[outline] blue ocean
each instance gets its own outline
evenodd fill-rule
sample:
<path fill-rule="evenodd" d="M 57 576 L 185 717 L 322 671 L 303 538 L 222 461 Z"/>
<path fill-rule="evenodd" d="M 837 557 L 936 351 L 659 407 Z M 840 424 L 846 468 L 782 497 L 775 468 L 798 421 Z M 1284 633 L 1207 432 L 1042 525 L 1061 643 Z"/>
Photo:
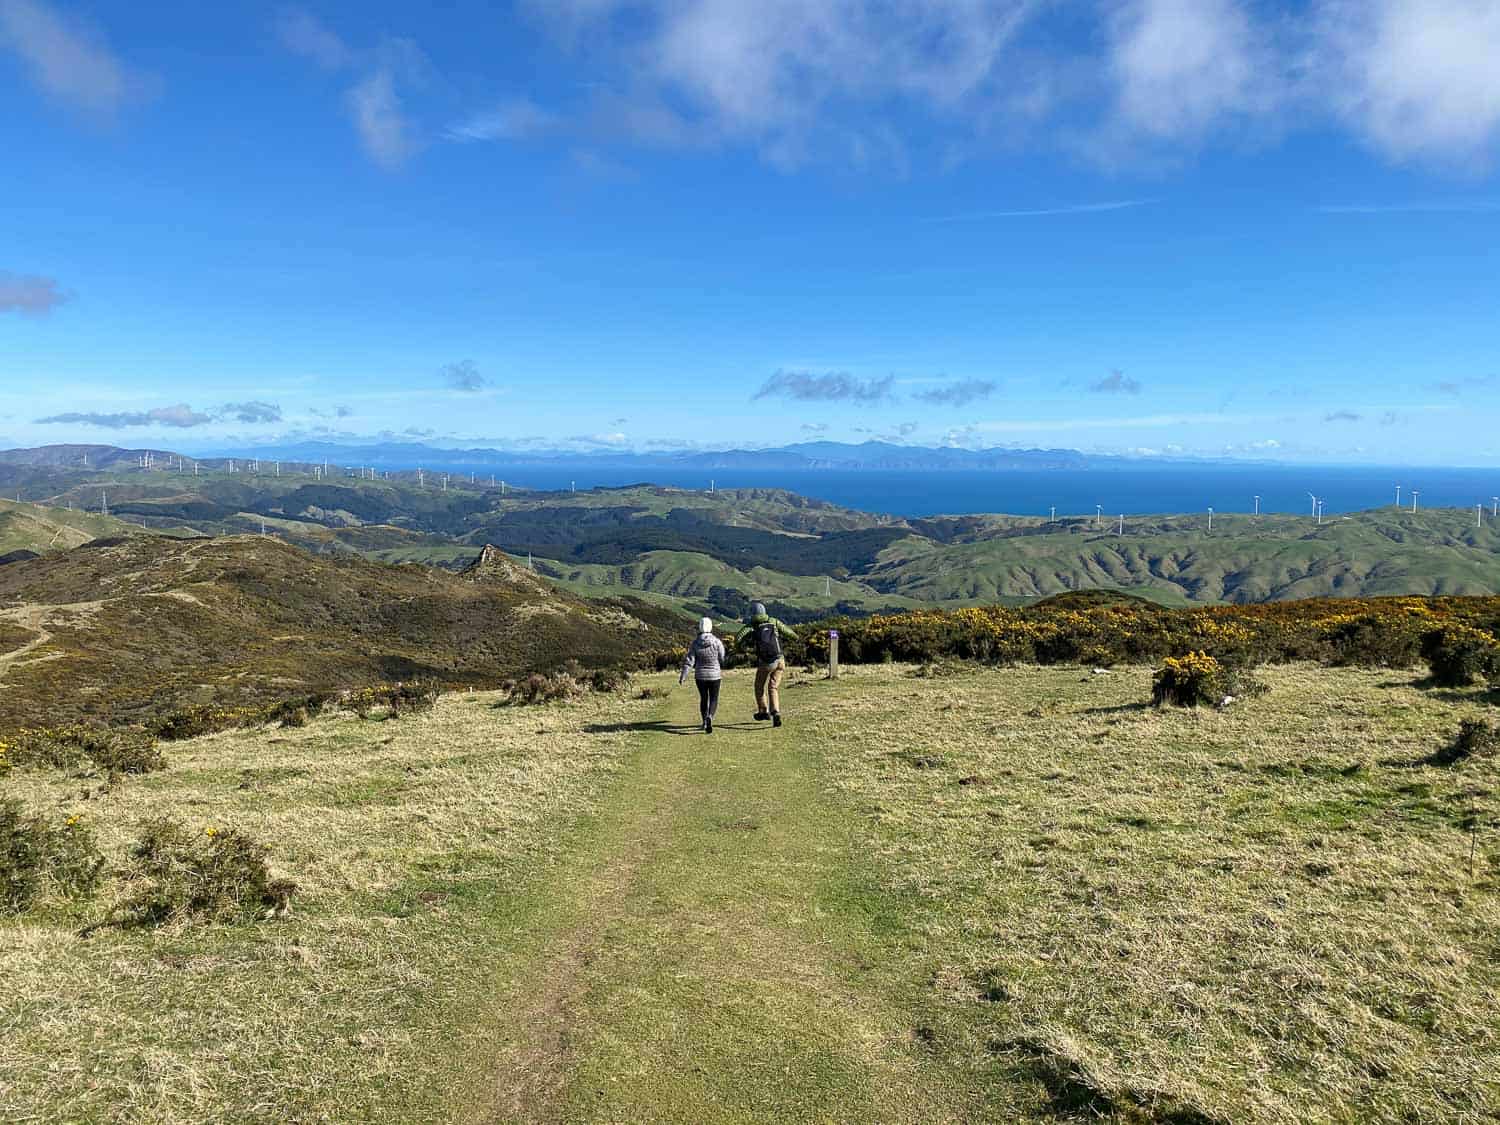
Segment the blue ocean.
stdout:
<path fill-rule="evenodd" d="M 1098 505 L 1105 514 L 1137 515 L 1200 512 L 1212 507 L 1219 512 L 1253 512 L 1258 494 L 1262 512 L 1312 513 L 1310 494 L 1323 499 L 1325 515 L 1394 505 L 1399 485 L 1402 506 L 1410 508 L 1414 488 L 1419 506 L 1469 509 L 1482 502 L 1488 514 L 1494 495 L 1500 495 L 1500 469 L 1207 465 L 1071 470 L 978 472 L 824 471 L 780 472 L 722 470 L 708 473 L 590 467 L 581 465 L 562 467 L 515 466 L 485 469 L 512 485 L 541 490 L 619 486 L 645 482 L 691 489 L 769 487 L 785 489 L 855 509 L 910 517 L 943 514 L 1000 513 L 1046 517 L 1054 505 L 1058 515 L 1094 515 Z"/>

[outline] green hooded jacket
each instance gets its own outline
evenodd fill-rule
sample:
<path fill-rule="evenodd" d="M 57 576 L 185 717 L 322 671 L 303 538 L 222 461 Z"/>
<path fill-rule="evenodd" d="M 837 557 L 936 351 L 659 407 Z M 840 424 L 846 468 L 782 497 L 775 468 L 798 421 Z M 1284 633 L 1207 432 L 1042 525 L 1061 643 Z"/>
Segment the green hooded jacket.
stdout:
<path fill-rule="evenodd" d="M 794 640 L 798 637 L 795 632 L 783 623 L 765 613 L 757 613 L 750 619 L 750 623 L 736 635 L 735 642 L 736 648 L 746 652 L 746 645 L 752 646 L 747 650 L 753 652 L 753 643 L 756 630 L 759 626 L 769 622 L 775 625 L 779 635 L 786 640 Z"/>

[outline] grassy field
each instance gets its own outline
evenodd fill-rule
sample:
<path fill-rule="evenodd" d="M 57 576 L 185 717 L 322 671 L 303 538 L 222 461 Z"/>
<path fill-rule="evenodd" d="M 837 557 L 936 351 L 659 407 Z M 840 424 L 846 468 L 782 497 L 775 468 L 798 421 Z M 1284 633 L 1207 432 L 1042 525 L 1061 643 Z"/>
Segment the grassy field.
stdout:
<path fill-rule="evenodd" d="M 272 844 L 273 868 L 303 885 L 290 919 L 245 926 L 70 934 L 76 913 L 1 922 L 0 1115 L 8 1120 L 929 1121 L 1108 1119 L 1132 1122 L 1500 1121 L 1500 843 L 1495 759 L 1439 769 L 1421 760 L 1450 741 L 1459 720 L 1490 712 L 1481 693 L 1424 691 L 1409 672 L 1263 668 L 1269 695 L 1220 711 L 1149 711 L 1149 669 L 928 669 L 857 667 L 837 682 L 795 673 L 784 694 L 785 728 L 751 722 L 747 673 L 731 672 L 717 733 L 701 736 L 689 688 L 662 702 L 606 697 L 540 709 L 495 709 L 493 696 L 447 696 L 432 717 L 386 722 L 334 717 L 300 730 L 227 734 L 167 747 L 171 768 L 100 791 L 99 781 L 19 770 L 1 784 L 36 807 L 86 813 L 117 858 L 138 818 L 165 809 L 194 825 L 235 825 Z"/>
<path fill-rule="evenodd" d="M 12 500 L 0 500 L 0 555 L 21 549 L 41 553 L 51 550 L 67 550 L 94 539 L 141 534 L 139 526 L 94 512 L 87 512 Z M 189 528 L 168 529 L 164 534 L 192 534 Z"/>

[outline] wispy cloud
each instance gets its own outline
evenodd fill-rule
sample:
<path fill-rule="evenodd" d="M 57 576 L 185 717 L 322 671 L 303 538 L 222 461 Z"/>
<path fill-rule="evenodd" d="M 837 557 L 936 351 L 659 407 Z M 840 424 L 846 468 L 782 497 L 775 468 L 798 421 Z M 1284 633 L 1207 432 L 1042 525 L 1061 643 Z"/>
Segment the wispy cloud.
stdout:
<path fill-rule="evenodd" d="M 195 428 L 219 422 L 235 422 L 247 424 L 268 424 L 282 421 L 282 409 L 275 404 L 251 401 L 242 403 L 230 403 L 216 409 L 199 411 L 184 403 L 138 411 L 106 412 L 68 412 L 36 419 L 34 424 L 43 425 L 65 424 L 89 426 L 108 429 L 121 429 L 158 426 L 177 429 Z"/>
<path fill-rule="evenodd" d="M 1110 394 L 1120 394 L 1137 395 L 1142 391 L 1142 384 L 1135 379 L 1125 375 L 1121 371 L 1115 370 L 1109 375 L 1089 385 L 1088 390 L 1093 393 Z"/>
<path fill-rule="evenodd" d="M 131 100 L 150 92 L 156 80 L 129 68 L 114 53 L 96 29 L 71 15 L 66 15 L 41 0 L 0 0 L 0 49 L 8 49 L 21 59 L 34 84 L 49 96 L 76 109 L 103 115 L 113 114 Z"/>
<path fill-rule="evenodd" d="M 990 380 L 971 379 L 952 382 L 943 386 L 917 392 L 913 397 L 927 403 L 936 405 L 963 406 L 991 397 L 997 388 L 997 384 Z"/>
<path fill-rule="evenodd" d="M 194 411 L 188 404 L 177 404 L 140 412 L 98 413 L 88 412 L 70 412 L 37 419 L 35 424 L 41 425 L 56 424 L 72 424 L 114 429 L 154 426 L 162 426 L 176 428 L 191 428 L 208 424 L 214 421 L 213 415 Z"/>
<path fill-rule="evenodd" d="M 1127 200 L 1026 209 L 992 210 L 945 216 L 928 220 L 928 222 L 941 224 L 1003 219 L 1079 215 L 1113 212 L 1137 208 L 1156 203 L 1156 199 Z"/>
<path fill-rule="evenodd" d="M 375 163 L 389 170 L 400 167 L 415 149 L 411 127 L 403 112 L 401 100 L 396 90 L 395 77 L 391 69 L 382 67 L 363 78 L 348 91 L 346 98 L 357 133 L 366 152 Z"/>
<path fill-rule="evenodd" d="M 16 312 L 26 316 L 44 317 L 69 299 L 69 295 L 60 289 L 59 284 L 55 279 L 36 275 L 26 275 L 0 271 L 0 313 Z"/>
<path fill-rule="evenodd" d="M 1033 433 L 1142 428 L 1164 428 L 1199 425 L 1208 426 L 1231 424 L 1247 424 L 1270 421 L 1266 416 L 1228 416 L 1216 413 L 1169 413 L 1128 417 L 1047 419 L 1014 419 L 987 421 L 973 424 L 965 429 L 987 432 L 1022 432 Z"/>
<path fill-rule="evenodd" d="M 1362 415 L 1353 411 L 1345 410 L 1338 410 L 1325 415 L 1323 421 L 1326 423 L 1349 422 L 1350 423 L 1362 421 Z"/>
<path fill-rule="evenodd" d="M 445 139 L 460 142 L 473 142 L 503 140 L 513 141 L 534 139 L 560 130 L 566 122 L 558 113 L 544 109 L 528 98 L 515 98 L 470 116 L 450 126 L 444 133 Z"/>
<path fill-rule="evenodd" d="M 326 70 L 338 70 L 351 65 L 355 60 L 354 53 L 339 36 L 303 8 L 284 9 L 274 20 L 274 30 L 285 48 L 290 52 L 309 59 Z"/>
<path fill-rule="evenodd" d="M 246 401 L 248 402 L 226 404 L 217 414 L 217 420 L 226 420 L 248 424 L 261 424 L 276 423 L 282 421 L 282 411 L 278 405 L 259 401 Z"/>
<path fill-rule="evenodd" d="M 752 398 L 756 400 L 772 397 L 788 398 L 800 401 L 847 402 L 859 405 L 869 405 L 890 400 L 895 382 L 894 376 L 864 379 L 843 372 L 817 373 L 781 370 L 769 377 Z"/>
<path fill-rule="evenodd" d="M 1430 389 L 1439 393 L 1456 396 L 1460 395 L 1467 391 L 1488 389 L 1500 382 L 1500 376 L 1489 375 L 1487 376 L 1473 376 L 1457 379 L 1440 381 L 1431 385 Z"/>
<path fill-rule="evenodd" d="M 1370 215 L 1443 213 L 1462 214 L 1486 214 L 1500 211 L 1500 200 L 1469 200 L 1465 201 L 1434 201 L 1392 204 L 1352 204 L 1326 205 L 1316 208 L 1320 213 L 1342 215 Z"/>
<path fill-rule="evenodd" d="M 355 49 L 310 13 L 297 7 L 283 10 L 272 25 L 284 48 L 330 72 L 349 72 L 357 77 L 344 93 L 343 101 L 362 148 L 373 162 L 389 171 L 401 167 L 420 147 L 417 128 L 407 112 L 398 84 L 419 85 L 427 69 L 426 57 L 410 39 L 387 37 L 372 49 Z"/>
<path fill-rule="evenodd" d="M 490 386 L 490 382 L 479 370 L 473 360 L 463 360 L 443 366 L 439 373 L 441 379 L 450 389 L 467 393 L 479 392 Z"/>
<path fill-rule="evenodd" d="M 595 448 L 620 448 L 626 446 L 629 440 L 627 435 L 622 432 L 610 432 L 575 436 L 568 439 L 572 443 Z"/>

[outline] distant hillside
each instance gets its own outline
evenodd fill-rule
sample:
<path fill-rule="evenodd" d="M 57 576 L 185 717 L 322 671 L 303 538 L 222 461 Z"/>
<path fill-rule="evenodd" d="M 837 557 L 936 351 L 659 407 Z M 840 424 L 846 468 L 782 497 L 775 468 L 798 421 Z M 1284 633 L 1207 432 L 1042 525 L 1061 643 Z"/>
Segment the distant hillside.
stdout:
<path fill-rule="evenodd" d="M 240 464 L 234 471 L 117 458 L 113 470 L 0 463 L 0 485 L 27 498 L 97 512 L 107 492 L 111 515 L 154 530 L 189 526 L 214 535 L 264 531 L 315 552 L 460 568 L 484 543 L 495 543 L 576 594 L 609 596 L 626 589 L 695 613 L 736 616 L 749 598 L 773 599 L 787 616 L 860 613 L 925 604 L 971 604 L 1032 599 L 1070 590 L 1126 589 L 1168 604 L 1269 601 L 1305 597 L 1398 594 L 1483 594 L 1500 592 L 1500 542 L 1491 519 L 1476 529 L 1472 511 L 1383 509 L 1315 522 L 1306 516 L 1218 516 L 1212 533 L 1201 516 L 1130 517 L 1123 527 L 1086 520 L 977 515 L 907 519 L 856 511 L 779 489 L 697 491 L 648 485 L 561 492 L 522 492 L 458 475 L 401 474 L 373 479 L 335 468 Z"/>
<path fill-rule="evenodd" d="M 500 561 L 461 576 L 419 567 L 392 567 L 350 556 L 314 556 L 275 539 L 248 536 L 187 541 L 138 535 L 0 567 L 0 706 L 0 726 L 55 725 L 76 716 L 107 716 L 117 724 L 199 704 L 241 705 L 310 691 L 430 675 L 455 683 L 489 684 L 524 671 L 554 668 L 570 658 L 589 666 L 629 664 L 652 651 L 681 643 L 685 620 L 668 610 L 633 599 L 586 603 Z"/>
<path fill-rule="evenodd" d="M 94 539 L 139 534 L 143 531 L 139 526 L 116 518 L 59 507 L 0 500 L 0 556 L 19 551 L 41 553 L 51 550 L 67 550 Z"/>
<path fill-rule="evenodd" d="M 1211 533 L 1202 516 L 1126 519 L 1123 536 L 1083 518 L 1056 522 L 987 517 L 916 522 L 913 537 L 892 544 L 861 578 L 876 590 L 929 601 L 987 601 L 999 595 L 1045 596 L 1070 590 L 1115 588 L 1153 595 L 1166 601 L 1251 603 L 1323 596 L 1438 595 L 1494 594 L 1500 591 L 1500 531 L 1492 522 L 1476 529 L 1471 513 L 1437 509 L 1417 513 L 1384 509 L 1323 521 L 1287 516 L 1219 516 Z"/>

